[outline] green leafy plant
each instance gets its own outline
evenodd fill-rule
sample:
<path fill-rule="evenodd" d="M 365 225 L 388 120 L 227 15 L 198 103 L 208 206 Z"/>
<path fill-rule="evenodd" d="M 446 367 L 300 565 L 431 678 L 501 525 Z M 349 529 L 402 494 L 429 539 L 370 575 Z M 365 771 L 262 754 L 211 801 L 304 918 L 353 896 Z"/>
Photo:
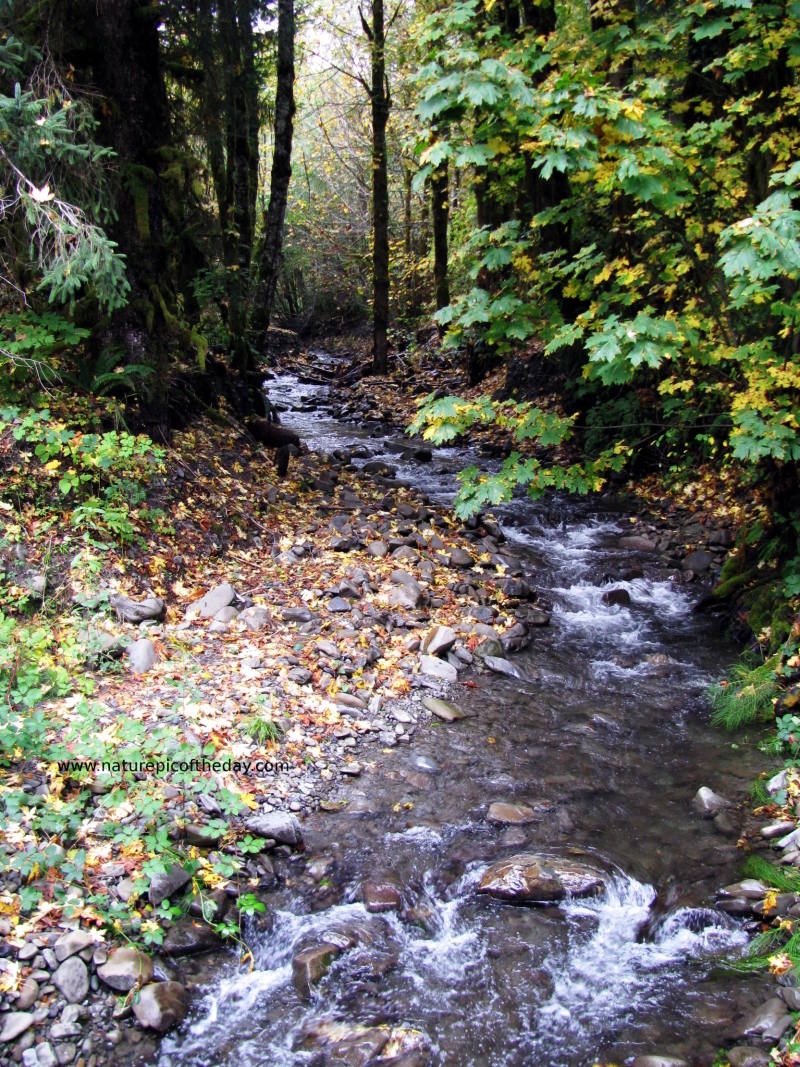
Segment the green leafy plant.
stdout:
<path fill-rule="evenodd" d="M 774 717 L 773 698 L 777 695 L 778 687 L 775 672 L 779 664 L 780 656 L 776 655 L 754 668 L 741 662 L 732 668 L 726 680 L 714 686 L 711 691 L 711 698 L 713 711 L 712 722 L 729 730 L 735 730 L 754 723 L 767 721 Z"/>

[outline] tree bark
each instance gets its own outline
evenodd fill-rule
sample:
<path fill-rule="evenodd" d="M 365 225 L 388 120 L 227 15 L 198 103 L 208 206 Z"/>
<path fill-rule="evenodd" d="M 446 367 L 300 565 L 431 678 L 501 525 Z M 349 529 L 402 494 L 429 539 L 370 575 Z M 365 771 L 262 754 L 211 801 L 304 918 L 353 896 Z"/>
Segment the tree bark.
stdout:
<path fill-rule="evenodd" d="M 438 310 L 450 304 L 448 273 L 448 231 L 449 209 L 449 191 L 448 168 L 446 162 L 435 170 L 431 178 L 431 210 L 434 252 L 434 274 L 436 306 Z"/>
<path fill-rule="evenodd" d="M 254 310 L 260 326 L 266 331 L 270 324 L 276 288 L 281 266 L 284 229 L 290 178 L 293 131 L 293 119 L 295 112 L 294 87 L 294 45 L 295 33 L 294 0 L 278 0 L 277 64 L 274 131 L 274 148 L 271 173 L 269 202 L 264 221 L 264 234 L 260 260 L 261 285 L 259 295 L 261 306 Z"/>
<path fill-rule="evenodd" d="M 386 129 L 390 107 L 390 99 L 385 69 L 385 25 L 383 0 L 372 0 L 372 19 L 370 27 L 361 13 L 362 24 L 370 41 L 371 63 L 371 81 L 370 94 L 372 125 L 372 199 L 373 233 L 373 373 L 386 374 L 388 367 L 389 272 L 389 213 Z"/>

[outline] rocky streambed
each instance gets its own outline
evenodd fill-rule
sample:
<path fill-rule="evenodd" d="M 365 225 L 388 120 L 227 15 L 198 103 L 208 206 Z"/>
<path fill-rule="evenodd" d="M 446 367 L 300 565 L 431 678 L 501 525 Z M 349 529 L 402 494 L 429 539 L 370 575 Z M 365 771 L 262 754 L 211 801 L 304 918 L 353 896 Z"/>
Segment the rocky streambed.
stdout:
<path fill-rule="evenodd" d="M 248 817 L 247 828 L 269 846 L 244 869 L 269 910 L 247 922 L 244 936 L 253 966 L 214 944 L 193 900 L 190 915 L 171 924 L 155 964 L 130 949 L 109 951 L 78 933 L 45 935 L 30 948 L 37 987 L 7 1004 L 5 1049 L 16 1063 L 254 1064 L 535 1065 L 554 1067 L 610 1062 L 659 1067 L 711 1064 L 717 1049 L 739 1045 L 729 1062 L 757 1067 L 789 1016 L 763 979 L 742 979 L 720 965 L 743 951 L 766 892 L 739 880 L 739 835 L 759 832 L 747 817 L 747 788 L 764 757 L 729 747 L 708 727 L 704 691 L 736 654 L 692 608 L 702 595 L 701 579 L 721 563 L 729 531 L 658 528 L 607 501 L 514 502 L 452 544 L 437 520 L 454 493 L 454 473 L 475 457 L 454 448 L 431 453 L 376 424 L 352 426 L 333 416 L 327 388 L 283 374 L 270 382 L 270 395 L 312 448 L 330 455 L 324 471 L 308 473 L 323 496 L 350 472 L 375 481 L 387 495 L 370 513 L 341 485 L 324 524 L 281 548 L 280 564 L 301 567 L 321 546 L 348 563 L 346 575 L 297 604 L 261 606 L 223 582 L 160 633 L 197 644 L 210 678 L 214 665 L 208 642 L 248 634 L 254 646 L 242 648 L 244 674 L 271 669 L 270 649 L 256 646 L 260 633 L 287 634 L 280 662 L 280 700 L 312 687 L 330 693 L 335 717 L 303 739 L 312 758 L 263 785 L 262 810 Z M 390 696 L 379 686 L 390 641 L 392 670 L 405 684 Z M 205 850 L 215 845 L 200 821 L 185 828 L 187 843 Z M 155 891 L 176 900 L 188 880 L 179 868 Z M 443 617 L 451 594 L 471 605 L 461 618 Z M 138 645 L 136 669 L 154 669 L 153 649 Z M 109 891 L 119 894 L 125 871 L 108 870 Z M 404 496 L 403 481 L 428 498 Z M 215 693 L 223 713 L 233 696 Z"/>

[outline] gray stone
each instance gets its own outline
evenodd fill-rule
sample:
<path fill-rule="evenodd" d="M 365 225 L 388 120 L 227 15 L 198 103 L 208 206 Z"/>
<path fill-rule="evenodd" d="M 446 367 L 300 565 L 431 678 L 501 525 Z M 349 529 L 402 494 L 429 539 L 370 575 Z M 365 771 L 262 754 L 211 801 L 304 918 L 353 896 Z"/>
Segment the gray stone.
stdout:
<path fill-rule="evenodd" d="M 437 656 L 447 652 L 452 648 L 457 639 L 457 635 L 450 627 L 444 626 L 438 626 L 428 632 L 423 640 L 422 645 L 422 651 L 432 656 Z"/>
<path fill-rule="evenodd" d="M 339 596 L 335 596 L 328 601 L 327 607 L 330 612 L 339 613 L 349 612 L 352 610 L 351 605 L 345 598 Z"/>
<path fill-rule="evenodd" d="M 413 586 L 409 583 L 400 585 L 396 585 L 390 590 L 388 602 L 390 607 L 397 607 L 415 609 L 419 604 L 422 598 L 422 590 L 414 580 Z"/>
<path fill-rule="evenodd" d="M 603 593 L 601 599 L 603 603 L 613 606 L 629 606 L 631 602 L 630 594 L 623 588 L 614 588 Z"/>
<path fill-rule="evenodd" d="M 29 976 L 25 980 L 22 986 L 18 997 L 14 1004 L 15 1009 L 20 1012 L 28 1010 L 37 1000 L 39 993 L 39 986 L 37 981 Z"/>
<path fill-rule="evenodd" d="M 373 541 L 368 543 L 367 550 L 372 557 L 381 558 L 386 556 L 388 552 L 388 547 L 383 541 Z"/>
<path fill-rule="evenodd" d="M 0 1031 L 0 1042 L 7 1043 L 16 1039 L 31 1027 L 34 1022 L 34 1015 L 28 1012 L 16 1011 L 0 1016 L 2 1023 L 2 1028 Z"/>
<path fill-rule="evenodd" d="M 269 611 L 264 607 L 260 605 L 253 605 L 240 613 L 239 618 L 244 623 L 248 630 L 256 632 L 262 630 L 272 621 Z"/>
<path fill-rule="evenodd" d="M 70 1004 L 78 1004 L 85 999 L 89 991 L 89 975 L 85 964 L 78 956 L 70 956 L 53 972 L 52 981 Z"/>
<path fill-rule="evenodd" d="M 270 838 L 281 843 L 292 845 L 302 844 L 303 838 L 300 822 L 295 815 L 285 812 L 273 812 L 251 816 L 245 820 L 245 826 L 252 833 L 265 838 Z"/>
<path fill-rule="evenodd" d="M 437 697 L 426 696 L 422 699 L 423 706 L 433 714 L 444 721 L 451 722 L 460 720 L 469 717 L 465 712 L 458 708 L 455 704 Z"/>
<path fill-rule="evenodd" d="M 681 568 L 685 571 L 691 571 L 697 574 L 701 574 L 708 570 L 712 562 L 712 556 L 706 551 L 701 549 L 688 554 L 681 563 Z"/>
<path fill-rule="evenodd" d="M 185 989 L 180 983 L 173 981 L 148 984 L 140 992 L 138 997 L 134 998 L 132 1005 L 137 1021 L 143 1026 L 163 1033 L 182 1022 L 187 1012 L 187 997 Z"/>
<path fill-rule="evenodd" d="M 56 1046 L 55 1052 L 59 1065 L 65 1065 L 70 1064 L 74 1061 L 77 1054 L 77 1049 L 74 1043 L 68 1042 Z"/>
<path fill-rule="evenodd" d="M 783 1023 L 784 1018 L 788 1020 L 787 1025 L 791 1022 L 791 1016 L 786 1014 L 786 1004 L 778 997 L 772 997 L 756 1008 L 749 1012 L 736 1024 L 734 1032 L 738 1036 L 752 1036 L 757 1035 L 766 1037 L 767 1033 Z"/>
<path fill-rule="evenodd" d="M 190 619 L 196 617 L 211 619 L 223 608 L 232 603 L 236 596 L 234 588 L 228 583 L 222 583 L 209 591 L 201 598 L 190 605 L 185 616 Z"/>
<path fill-rule="evenodd" d="M 161 947 L 162 951 L 166 956 L 174 958 L 203 952 L 217 946 L 219 942 L 217 934 L 209 924 L 187 918 L 174 923 L 168 930 Z"/>
<path fill-rule="evenodd" d="M 132 671 L 138 674 L 147 672 L 155 663 L 157 659 L 155 647 L 150 639 L 146 638 L 142 638 L 128 645 L 126 650 Z"/>
<path fill-rule="evenodd" d="M 495 673 L 522 680 L 524 676 L 518 668 L 506 658 L 489 655 L 483 657 L 483 661 L 486 666 Z"/>
<path fill-rule="evenodd" d="M 54 1067 L 58 1062 L 55 1052 L 49 1042 L 45 1042 L 36 1046 L 36 1063 L 37 1067 Z"/>
<path fill-rule="evenodd" d="M 58 962 L 62 962 L 66 959 L 88 947 L 96 945 L 99 940 L 96 936 L 84 930 L 68 931 L 56 941 L 54 947 L 55 955 Z"/>
<path fill-rule="evenodd" d="M 440 679 L 447 682 L 453 682 L 457 681 L 458 675 L 457 669 L 449 663 L 434 656 L 426 655 L 420 655 L 420 669 L 423 674 Z"/>
<path fill-rule="evenodd" d="M 604 876 L 600 871 L 570 858 L 543 856 L 532 853 L 520 853 L 490 865 L 484 873 L 477 888 L 477 892 L 517 903 L 545 903 L 560 900 L 566 897 L 579 897 L 599 894 L 604 889 Z"/>
<path fill-rule="evenodd" d="M 473 557 L 465 550 L 458 548 L 452 550 L 448 559 L 448 565 L 452 568 L 470 568 L 473 564 Z"/>
<path fill-rule="evenodd" d="M 227 605 L 219 610 L 213 617 L 213 622 L 218 623 L 227 624 L 239 616 L 238 610 L 232 605 Z"/>
<path fill-rule="evenodd" d="M 704 818 L 712 818 L 718 813 L 726 809 L 730 806 L 728 801 L 714 792 L 709 787 L 701 786 L 696 793 L 692 803 L 696 811 Z"/>
<path fill-rule="evenodd" d="M 148 898 L 151 904 L 157 907 L 164 899 L 171 898 L 191 880 L 191 874 L 183 869 L 179 864 L 172 864 L 165 872 L 154 874 L 151 878 L 148 893 Z"/>
<path fill-rule="evenodd" d="M 115 594 L 109 597 L 109 605 L 116 613 L 119 620 L 134 624 L 149 620 L 162 621 L 166 615 L 166 603 L 159 597 L 150 597 L 140 602 L 136 602 L 123 594 Z"/>
<path fill-rule="evenodd" d="M 312 622 L 315 616 L 307 607 L 291 607 L 283 610 L 282 614 L 284 621 L 301 624 Z"/>
<path fill-rule="evenodd" d="M 731 1067 L 769 1067 L 773 1062 L 765 1051 L 759 1048 L 752 1046 L 737 1046 L 726 1052 L 726 1057 Z"/>
<path fill-rule="evenodd" d="M 689 1067 L 688 1061 L 682 1058 L 669 1055 L 648 1054 L 635 1057 L 633 1063 L 633 1067 Z"/>

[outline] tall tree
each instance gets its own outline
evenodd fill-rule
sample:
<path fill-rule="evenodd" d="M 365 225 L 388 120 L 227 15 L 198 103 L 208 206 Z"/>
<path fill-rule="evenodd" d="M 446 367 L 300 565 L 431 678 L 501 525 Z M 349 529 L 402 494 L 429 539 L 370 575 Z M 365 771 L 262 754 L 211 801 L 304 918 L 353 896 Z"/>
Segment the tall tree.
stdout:
<path fill-rule="evenodd" d="M 259 256 L 260 282 L 258 295 L 259 305 L 254 311 L 254 318 L 265 329 L 269 327 L 281 264 L 283 240 L 289 185 L 292 169 L 291 162 L 294 114 L 295 110 L 294 87 L 294 49 L 295 33 L 294 0 L 278 0 L 277 57 L 276 91 L 274 115 L 274 139 L 269 202 L 265 215 L 263 241 Z"/>
<path fill-rule="evenodd" d="M 386 130 L 391 104 L 385 59 L 385 20 L 383 0 L 371 0 L 371 25 L 359 7 L 359 13 L 363 29 L 370 43 L 371 84 L 368 89 L 371 107 L 372 136 L 373 306 L 373 371 L 378 374 L 386 374 L 388 366 L 388 332 L 390 284 L 389 275 L 389 204 Z"/>
<path fill-rule="evenodd" d="M 434 277 L 436 306 L 437 310 L 447 307 L 450 303 L 448 271 L 448 233 L 449 211 L 449 180 L 447 160 L 433 171 L 430 181 L 431 189 L 431 211 L 434 253 Z"/>

